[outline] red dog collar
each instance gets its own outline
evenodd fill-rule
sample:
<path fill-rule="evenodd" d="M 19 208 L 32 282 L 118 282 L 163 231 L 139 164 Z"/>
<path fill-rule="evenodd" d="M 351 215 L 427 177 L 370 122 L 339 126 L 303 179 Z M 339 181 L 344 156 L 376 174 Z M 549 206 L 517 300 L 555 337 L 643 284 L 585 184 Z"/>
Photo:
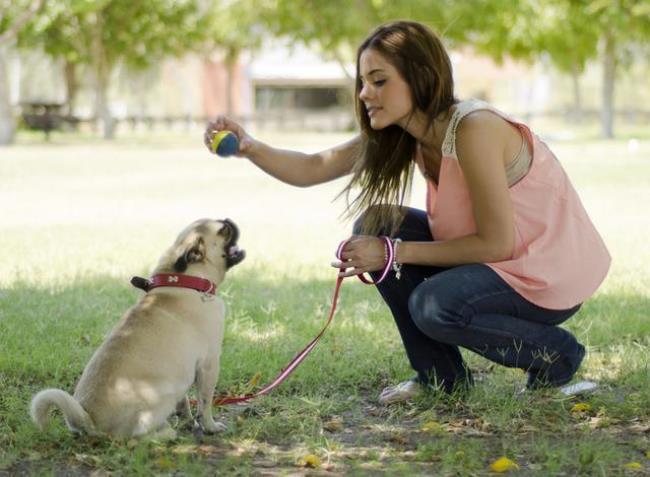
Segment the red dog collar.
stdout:
<path fill-rule="evenodd" d="M 216 295 L 216 287 L 214 283 L 206 279 L 198 277 L 180 274 L 157 274 L 148 279 L 135 276 L 130 281 L 132 285 L 147 292 L 154 288 L 161 287 L 172 287 L 187 288 L 211 295 Z"/>

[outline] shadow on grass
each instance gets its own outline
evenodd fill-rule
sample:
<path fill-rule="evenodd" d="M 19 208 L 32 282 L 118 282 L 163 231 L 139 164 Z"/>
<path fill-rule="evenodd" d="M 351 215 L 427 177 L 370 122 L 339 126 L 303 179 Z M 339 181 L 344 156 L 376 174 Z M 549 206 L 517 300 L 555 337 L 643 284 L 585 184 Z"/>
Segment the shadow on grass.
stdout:
<path fill-rule="evenodd" d="M 37 385 L 52 384 L 71 389 L 89 358 L 128 307 L 136 303 L 142 292 L 130 286 L 127 279 L 98 276 L 50 289 L 43 289 L 19 283 L 8 289 L 0 289 L 0 372 L 18 382 Z M 329 313 L 335 280 L 305 279 L 275 275 L 272 280 L 264 279 L 259 273 L 236 274 L 224 282 L 219 292 L 228 307 L 219 391 L 238 392 L 257 373 L 260 385 L 273 378 L 322 328 Z M 388 311 L 373 287 L 360 285 L 356 280 L 346 280 L 342 287 L 339 308 L 332 324 L 316 348 L 281 389 L 283 393 L 306 387 L 322 394 L 344 387 L 377 387 L 388 380 L 402 377 L 409 371 L 399 338 Z M 585 304 L 577 316 L 567 322 L 567 327 L 590 346 L 605 347 L 639 342 L 647 344 L 650 337 L 650 323 L 647 319 L 648 298 L 641 295 L 599 294 Z"/>
<path fill-rule="evenodd" d="M 49 385 L 71 389 L 91 356 L 128 307 L 136 303 L 142 293 L 129 285 L 128 281 L 107 277 L 94 277 L 51 289 L 41 289 L 18 283 L 13 288 L 0 290 L 0 334 L 2 341 L 0 352 L 0 372 L 13 381 L 38 387 Z M 250 274 L 226 280 L 219 291 L 228 308 L 219 393 L 240 385 L 259 373 L 260 385 L 272 378 L 317 335 L 326 322 L 334 288 L 334 280 L 301 280 L 281 276 L 271 281 Z M 351 285 L 349 280 L 342 287 L 339 309 L 328 331 L 311 354 L 282 389 L 289 394 L 294 386 L 309 386 L 322 393 L 344 385 L 385 379 L 385 371 L 394 366 L 395 354 L 403 361 L 399 339 L 386 308 L 382 306 L 374 288 Z M 336 375 L 335 381 L 327 378 Z"/>

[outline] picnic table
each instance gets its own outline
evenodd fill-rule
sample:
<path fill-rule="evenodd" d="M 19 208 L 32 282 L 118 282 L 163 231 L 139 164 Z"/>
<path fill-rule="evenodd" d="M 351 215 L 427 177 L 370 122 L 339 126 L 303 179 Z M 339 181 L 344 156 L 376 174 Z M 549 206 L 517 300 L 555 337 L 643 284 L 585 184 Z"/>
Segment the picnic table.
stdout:
<path fill-rule="evenodd" d="M 32 102 L 21 103 L 22 115 L 23 121 L 28 128 L 35 130 L 40 130 L 44 132 L 47 140 L 49 139 L 50 131 L 59 129 L 66 118 L 62 113 L 63 108 L 65 105 L 61 103 Z"/>

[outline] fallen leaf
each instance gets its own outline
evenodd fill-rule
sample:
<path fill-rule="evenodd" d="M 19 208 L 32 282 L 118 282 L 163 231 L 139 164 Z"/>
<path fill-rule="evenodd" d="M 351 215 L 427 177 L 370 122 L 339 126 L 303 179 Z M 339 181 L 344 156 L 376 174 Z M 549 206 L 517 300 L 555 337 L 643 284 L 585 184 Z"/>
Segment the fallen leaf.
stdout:
<path fill-rule="evenodd" d="M 589 419 L 588 424 L 588 426 L 592 429 L 597 429 L 609 427 L 612 423 L 612 419 L 608 417 L 604 416 L 604 417 L 597 416 Z"/>
<path fill-rule="evenodd" d="M 450 423 L 445 426 L 446 431 L 453 434 L 461 434 L 467 436 L 472 436 L 477 437 L 490 435 L 490 433 L 483 431 L 475 427 L 467 420 L 461 423 L 458 422 L 454 423 Z"/>
<path fill-rule="evenodd" d="M 172 470 L 176 468 L 176 463 L 172 460 L 165 456 L 163 456 L 156 459 L 153 466 L 160 470 L 168 470 L 166 471 Z"/>
<path fill-rule="evenodd" d="M 628 430 L 635 433 L 646 433 L 650 432 L 650 424 L 638 423 L 636 423 L 626 427 Z"/>
<path fill-rule="evenodd" d="M 428 421 L 421 427 L 421 431 L 424 432 L 438 434 L 444 433 L 445 431 L 444 427 L 439 423 L 435 421 Z"/>
<path fill-rule="evenodd" d="M 333 417 L 327 421 L 323 423 L 323 428 L 328 431 L 331 432 L 339 432 L 343 430 L 343 426 L 342 419 L 339 417 Z"/>
<path fill-rule="evenodd" d="M 172 452 L 175 454 L 192 454 L 196 452 L 196 445 L 192 444 L 179 444 L 181 445 L 177 445 L 172 448 Z"/>
<path fill-rule="evenodd" d="M 570 412 L 573 413 L 578 413 L 589 412 L 591 409 L 591 405 L 587 403 L 581 402 L 573 405 Z"/>
<path fill-rule="evenodd" d="M 316 468 L 320 466 L 321 465 L 321 461 L 320 460 L 316 455 L 312 454 L 308 454 L 301 459 L 300 458 L 299 465 L 303 467 Z"/>
<path fill-rule="evenodd" d="M 522 433 L 536 433 L 540 432 L 540 428 L 529 424 L 524 424 L 520 429 L 521 434 Z"/>
<path fill-rule="evenodd" d="M 77 461 L 83 464 L 91 466 L 96 466 L 101 464 L 102 462 L 101 458 L 97 456 L 81 453 L 75 453 L 74 456 Z"/>
<path fill-rule="evenodd" d="M 628 470 L 635 471 L 642 471 L 644 468 L 642 464 L 638 462 L 631 462 L 623 465 L 624 468 Z"/>
<path fill-rule="evenodd" d="M 42 458 L 42 454 L 37 451 L 29 450 L 31 451 L 27 451 L 27 460 L 30 461 L 34 461 L 41 460 Z"/>
<path fill-rule="evenodd" d="M 112 474 L 107 471 L 103 469 L 95 469 L 90 473 L 90 477 L 110 477 Z"/>
<path fill-rule="evenodd" d="M 513 470 L 519 469 L 518 464 L 504 456 L 500 458 L 495 461 L 490 465 L 490 469 L 494 472 L 499 473 L 504 473 Z"/>
<path fill-rule="evenodd" d="M 218 451 L 217 447 L 216 447 L 212 445 L 199 445 L 196 449 L 197 452 L 204 455 L 210 455 L 215 453 Z"/>
<path fill-rule="evenodd" d="M 248 387 L 252 389 L 253 388 L 257 385 L 261 377 L 261 372 L 258 371 L 250 380 L 248 384 Z"/>
<path fill-rule="evenodd" d="M 257 458 L 252 461 L 255 467 L 269 468 L 273 468 L 277 466 L 277 462 L 268 458 Z"/>
<path fill-rule="evenodd" d="M 408 443 L 408 439 L 403 433 L 399 432 L 390 432 L 387 438 L 389 441 L 397 444 L 404 445 Z"/>

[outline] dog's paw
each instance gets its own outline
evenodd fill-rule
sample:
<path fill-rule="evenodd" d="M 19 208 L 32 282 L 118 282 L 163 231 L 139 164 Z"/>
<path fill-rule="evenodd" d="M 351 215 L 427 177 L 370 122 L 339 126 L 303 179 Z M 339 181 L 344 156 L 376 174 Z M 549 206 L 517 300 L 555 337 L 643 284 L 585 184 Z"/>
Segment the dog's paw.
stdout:
<path fill-rule="evenodd" d="M 207 421 L 203 422 L 203 428 L 204 432 L 212 434 L 225 431 L 228 428 L 225 424 L 221 422 L 210 420 L 211 421 Z"/>

